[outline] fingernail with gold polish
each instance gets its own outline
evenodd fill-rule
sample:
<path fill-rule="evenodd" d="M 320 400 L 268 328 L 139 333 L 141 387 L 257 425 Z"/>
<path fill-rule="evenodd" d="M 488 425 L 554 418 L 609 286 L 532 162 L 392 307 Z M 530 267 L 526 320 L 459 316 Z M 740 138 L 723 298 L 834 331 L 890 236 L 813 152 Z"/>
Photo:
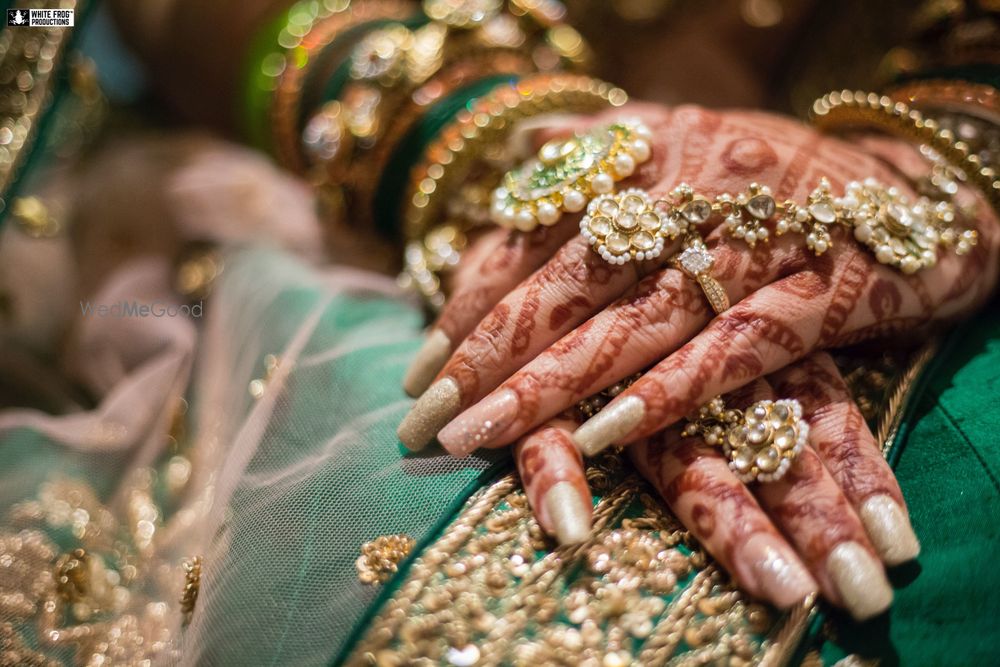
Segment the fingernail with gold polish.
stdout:
<path fill-rule="evenodd" d="M 410 396 L 416 398 L 426 391 L 438 373 L 444 366 L 452 354 L 452 343 L 446 334 L 438 329 L 434 329 L 430 333 L 416 354 L 404 377 L 403 384 L 404 391 Z"/>
<path fill-rule="evenodd" d="M 555 484 L 545 495 L 543 502 L 554 532 L 560 544 L 565 545 L 575 544 L 585 541 L 590 536 L 592 508 L 587 506 L 577 489 L 569 481 L 563 481 Z"/>
<path fill-rule="evenodd" d="M 593 456 L 634 430 L 642 421 L 645 415 L 645 405 L 642 399 L 634 396 L 627 396 L 611 403 L 577 429 L 572 437 L 579 450 L 586 456 Z"/>
<path fill-rule="evenodd" d="M 890 606 L 893 598 L 892 589 L 886 577 L 881 563 L 857 542 L 844 542 L 835 547 L 828 557 L 826 567 L 848 610 L 857 621 L 866 620 L 883 612 Z"/>
<path fill-rule="evenodd" d="M 397 429 L 397 434 L 401 442 L 409 449 L 415 451 L 421 450 L 433 439 L 440 429 L 456 416 L 460 408 L 460 395 L 457 383 L 452 378 L 445 378 L 432 385 L 416 402 Z"/>
<path fill-rule="evenodd" d="M 464 412 L 438 433 L 438 441 L 454 456 L 466 456 L 476 449 L 490 445 L 516 418 L 519 406 L 519 397 L 513 390 L 504 389 L 489 396 Z"/>
<path fill-rule="evenodd" d="M 744 571 L 749 570 L 749 575 L 758 583 L 762 595 L 779 607 L 788 608 L 818 590 L 815 580 L 800 562 L 792 555 L 787 553 L 790 548 L 781 543 L 779 538 L 767 534 L 759 533 L 752 536 L 740 551 L 740 557 L 746 565 Z"/>
<path fill-rule="evenodd" d="M 867 532 L 878 553 L 887 565 L 894 566 L 916 558 L 920 552 L 920 545 L 909 520 L 902 508 L 891 496 L 880 494 L 867 499 L 861 506 L 860 515 Z"/>

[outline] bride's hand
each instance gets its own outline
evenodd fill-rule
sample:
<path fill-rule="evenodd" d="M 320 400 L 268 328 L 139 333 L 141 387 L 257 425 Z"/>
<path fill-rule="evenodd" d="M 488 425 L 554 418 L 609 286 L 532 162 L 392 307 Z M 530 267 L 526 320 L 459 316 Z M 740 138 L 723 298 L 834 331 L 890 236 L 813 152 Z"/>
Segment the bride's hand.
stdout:
<path fill-rule="evenodd" d="M 579 234 L 573 218 L 534 234 L 496 232 L 491 238 L 494 246 L 466 270 L 456 292 L 414 364 L 407 386 L 415 394 L 436 377 L 399 429 L 402 442 L 419 449 L 440 432 L 438 439 L 452 454 L 465 455 L 477 448 L 507 445 L 589 395 L 644 368 L 654 368 L 572 436 L 584 454 L 593 454 L 612 443 L 626 444 L 664 429 L 715 395 L 730 391 L 818 350 L 874 336 L 911 332 L 921 325 L 966 313 L 984 300 L 996 282 L 1000 236 L 995 216 L 980 202 L 979 244 L 966 256 L 943 252 L 937 265 L 910 276 L 885 266 L 841 228 L 833 229 L 833 247 L 820 257 L 805 248 L 801 235 L 788 234 L 751 248 L 716 229 L 704 233 L 715 263 L 711 273 L 723 286 L 733 307 L 714 317 L 697 282 L 667 263 L 676 248 L 668 247 L 657 260 L 616 266 L 602 260 Z M 638 106 L 625 113 L 641 117 L 654 133 L 652 158 L 620 187 L 639 186 L 661 197 L 683 181 L 710 198 L 724 192 L 742 192 L 752 181 L 771 186 L 777 199 L 804 202 L 824 175 L 838 194 L 848 182 L 872 177 L 912 195 L 908 178 L 926 174 L 929 168 L 910 145 L 894 141 L 879 142 L 881 157 L 777 115 L 746 112 L 715 112 L 693 107 L 669 108 Z"/>
<path fill-rule="evenodd" d="M 638 442 L 627 450 L 638 469 L 653 485 L 678 518 L 747 593 L 785 608 L 818 591 L 834 605 L 846 607 L 859 621 L 879 613 L 889 606 L 893 595 L 882 565 L 895 565 L 914 558 L 920 551 L 897 483 L 830 356 L 817 353 L 763 380 L 757 380 L 726 398 L 729 406 L 742 408 L 758 399 L 795 398 L 803 405 L 803 418 L 810 424 L 809 442 L 782 478 L 776 482 L 744 484 L 735 477 L 721 451 L 698 438 L 683 438 L 676 427 Z M 541 526 L 563 543 L 583 541 L 589 532 L 591 505 L 580 456 L 570 438 L 573 421 L 555 420 L 517 442 L 514 455 L 530 502 Z"/>

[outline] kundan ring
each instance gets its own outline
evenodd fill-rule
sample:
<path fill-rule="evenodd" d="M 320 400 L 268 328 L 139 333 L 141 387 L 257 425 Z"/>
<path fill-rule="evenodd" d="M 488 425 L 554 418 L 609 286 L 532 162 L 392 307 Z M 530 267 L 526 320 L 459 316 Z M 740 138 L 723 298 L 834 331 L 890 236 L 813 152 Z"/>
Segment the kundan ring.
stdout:
<path fill-rule="evenodd" d="M 758 401 L 745 410 L 727 409 L 721 397 L 716 397 L 700 408 L 697 417 L 687 423 L 681 433 L 686 437 L 701 436 L 708 445 L 721 447 L 728 460 L 729 467 L 740 480 L 746 483 L 775 481 L 783 477 L 808 440 L 809 426 L 802 417 L 802 407 L 796 399 L 764 400 Z"/>
<path fill-rule="evenodd" d="M 633 187 L 617 194 L 600 195 L 590 202 L 580 224 L 581 233 L 599 255 L 607 262 L 620 265 L 632 260 L 642 261 L 658 257 L 663 251 L 665 240 L 676 238 L 683 230 L 675 219 L 657 208 L 657 204 L 646 191 Z"/>

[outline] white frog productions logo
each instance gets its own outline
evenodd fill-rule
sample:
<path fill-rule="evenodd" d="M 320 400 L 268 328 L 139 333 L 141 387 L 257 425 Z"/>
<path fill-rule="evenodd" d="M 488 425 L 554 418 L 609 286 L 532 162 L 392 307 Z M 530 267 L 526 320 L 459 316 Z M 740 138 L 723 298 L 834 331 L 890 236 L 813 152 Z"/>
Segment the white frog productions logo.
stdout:
<path fill-rule="evenodd" d="M 74 9 L 7 9 L 7 25 L 13 27 L 72 27 L 74 23 Z"/>

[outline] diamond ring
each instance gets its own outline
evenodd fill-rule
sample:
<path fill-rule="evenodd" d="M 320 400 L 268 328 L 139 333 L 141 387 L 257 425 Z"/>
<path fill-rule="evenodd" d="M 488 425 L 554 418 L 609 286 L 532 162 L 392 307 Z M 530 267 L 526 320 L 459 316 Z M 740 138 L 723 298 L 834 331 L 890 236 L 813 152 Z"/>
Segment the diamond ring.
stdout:
<path fill-rule="evenodd" d="M 695 279 L 703 291 L 715 313 L 720 314 L 730 307 L 730 301 L 724 287 L 709 273 L 714 263 L 714 259 L 702 239 L 696 233 L 691 233 L 686 237 L 683 250 L 672 259 L 673 264 L 687 275 Z"/>

